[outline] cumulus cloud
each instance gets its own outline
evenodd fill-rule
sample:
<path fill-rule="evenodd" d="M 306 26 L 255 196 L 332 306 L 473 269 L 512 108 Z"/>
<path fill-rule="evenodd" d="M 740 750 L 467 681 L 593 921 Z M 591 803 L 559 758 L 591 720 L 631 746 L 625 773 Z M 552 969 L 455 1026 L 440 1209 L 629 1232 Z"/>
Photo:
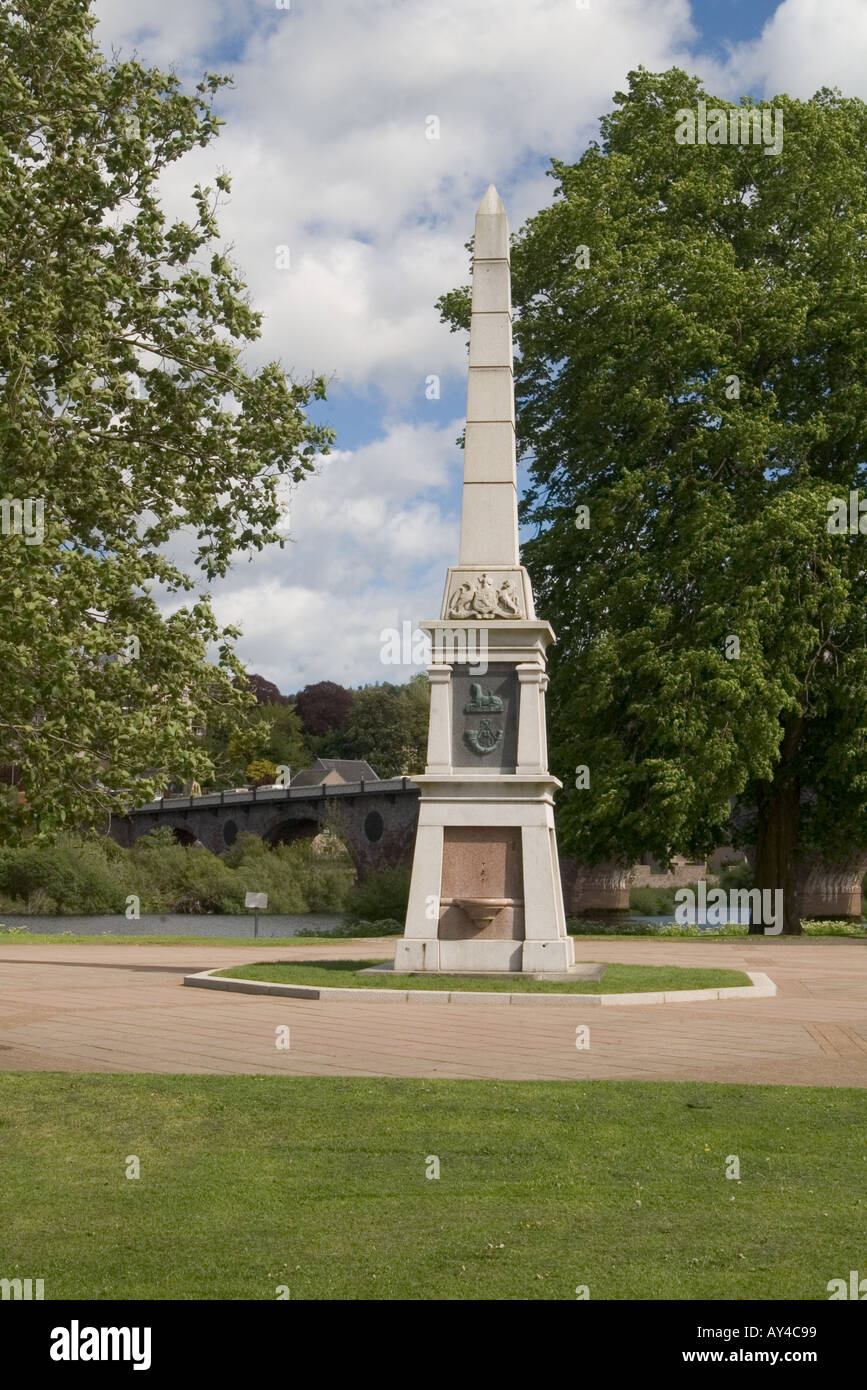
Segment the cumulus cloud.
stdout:
<path fill-rule="evenodd" d="M 263 350 L 301 368 L 333 373 L 355 389 L 373 383 L 398 402 L 411 381 L 432 373 L 456 376 L 465 367 L 460 346 L 439 324 L 432 304 L 444 289 L 467 278 L 466 251 L 475 207 L 491 179 L 506 196 L 515 227 L 552 194 L 542 168 L 551 154 L 572 155 L 584 144 L 631 65 L 667 66 L 693 35 L 687 0 L 595 0 L 587 11 L 566 0 L 371 0 L 362 6 L 347 0 L 315 5 L 299 0 L 290 8 L 199 0 L 180 6 L 160 0 L 148 7 L 147 18 L 120 0 L 99 0 L 99 40 L 165 63 L 174 53 L 189 74 L 208 64 L 234 73 L 235 88 L 221 100 L 228 123 L 215 147 L 193 153 L 166 178 L 167 202 L 180 206 L 192 182 L 224 166 L 232 172 L 233 194 L 220 219 L 268 322 Z M 276 248 L 289 246 L 290 269 L 278 270 Z M 222 42 L 232 59 L 222 64 L 216 56 Z"/>
<path fill-rule="evenodd" d="M 98 40 L 194 79 L 205 69 L 234 72 L 235 87 L 219 99 L 227 124 L 216 145 L 192 153 L 166 175 L 163 193 L 170 213 L 187 216 L 189 188 L 225 167 L 233 176 L 232 194 L 219 219 L 266 323 L 250 363 L 279 358 L 301 378 L 313 370 L 337 379 L 342 394 L 378 392 L 386 411 L 374 440 L 350 451 L 340 447 L 290 499 L 292 543 L 238 567 L 213 589 L 217 614 L 244 627 L 243 658 L 286 690 L 325 676 L 349 682 L 395 677 L 379 663 L 380 630 L 438 612 L 445 567 L 457 556 L 460 457 L 453 443 L 462 421 L 420 426 L 414 419 L 424 378 L 435 373 L 458 394 L 466 367 L 465 343 L 439 324 L 433 303 L 445 289 L 465 281 L 473 212 L 489 180 L 497 183 L 515 227 L 550 200 L 553 182 L 544 175 L 548 157 L 577 158 L 631 68 L 683 66 L 724 96 L 781 91 L 808 97 L 822 84 L 862 90 L 867 22 L 865 0 L 784 0 L 757 40 L 733 45 L 725 62 L 701 54 L 702 9 L 683 0 L 592 0 L 587 10 L 570 0 L 465 0 L 293 0 L 289 9 L 261 0 L 154 0 L 144 10 L 123 0 L 97 0 Z M 277 264 L 281 247 L 289 249 L 289 268 Z"/>
<path fill-rule="evenodd" d="M 244 632 L 238 651 L 248 667 L 276 682 L 285 691 L 296 690 L 309 682 L 328 677 L 346 684 L 380 680 L 403 680 L 414 671 L 409 667 L 383 666 L 381 631 L 439 616 L 446 567 L 453 562 L 458 549 L 459 515 L 455 503 L 461 472 L 461 455 L 454 442 L 461 422 L 452 419 L 445 426 L 396 424 L 379 439 L 354 451 L 340 450 L 320 460 L 316 477 L 285 493 L 289 539 L 283 549 L 273 548 L 249 564 L 239 563 L 226 579 L 212 585 L 215 608 L 222 622 L 238 624 Z"/>
<path fill-rule="evenodd" d="M 719 91 L 733 99 L 744 94 L 771 97 L 782 92 L 803 99 L 811 98 L 821 87 L 839 87 L 845 95 L 864 97 L 867 92 L 867 7 L 862 0 L 782 0 L 756 39 L 731 45 L 727 62 L 720 65 L 709 63 L 701 67 L 710 87 L 712 76 L 720 84 Z"/>

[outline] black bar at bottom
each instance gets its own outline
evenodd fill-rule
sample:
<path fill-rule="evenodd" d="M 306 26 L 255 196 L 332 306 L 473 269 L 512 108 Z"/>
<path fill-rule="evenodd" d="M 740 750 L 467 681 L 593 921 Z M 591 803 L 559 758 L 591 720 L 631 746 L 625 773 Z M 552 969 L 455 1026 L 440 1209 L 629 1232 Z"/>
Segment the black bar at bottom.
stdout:
<path fill-rule="evenodd" d="M 233 1373 L 248 1378 L 252 1364 L 283 1370 L 294 1378 L 299 1362 L 321 1357 L 333 1366 L 334 1345 L 317 1346 L 315 1333 L 339 1320 L 341 1344 L 348 1348 L 355 1328 L 367 1339 L 374 1329 L 388 1335 L 389 1357 L 428 1345 L 422 1361 L 438 1355 L 430 1343 L 430 1306 L 422 1297 L 405 1303 L 398 1325 L 390 1301 L 336 1301 L 323 1310 L 323 1324 L 291 1299 L 291 1291 L 271 1301 L 32 1302 L 4 1300 L 0 1305 L 5 1362 L 15 1366 L 17 1379 L 35 1372 L 49 1383 L 80 1376 L 92 1381 L 106 1371 L 115 1378 L 132 1375 L 134 1384 L 169 1372 L 229 1380 Z M 699 1376 L 713 1364 L 729 1372 L 757 1366 L 780 1370 L 796 1364 L 812 1370 L 825 1386 L 859 1363 L 864 1337 L 864 1310 L 835 1301 L 797 1302 L 760 1301 L 742 1302 L 604 1302 L 576 1297 L 565 1322 L 542 1295 L 522 1301 L 519 1342 L 529 1356 L 539 1357 L 545 1344 L 533 1332 L 548 1340 L 556 1327 L 578 1362 L 591 1356 L 608 1381 L 629 1372 L 666 1374 L 676 1367 Z M 515 1314 L 510 1303 L 485 1303 L 484 1355 L 488 1369 L 516 1353 Z M 465 1366 L 483 1354 L 471 1335 L 478 1327 L 476 1311 L 464 1311 L 456 1298 L 442 1314 L 449 1322 L 450 1365 L 457 1346 L 453 1338 L 465 1331 Z M 110 1356 L 115 1346 L 127 1359 L 91 1359 L 92 1351 Z"/>

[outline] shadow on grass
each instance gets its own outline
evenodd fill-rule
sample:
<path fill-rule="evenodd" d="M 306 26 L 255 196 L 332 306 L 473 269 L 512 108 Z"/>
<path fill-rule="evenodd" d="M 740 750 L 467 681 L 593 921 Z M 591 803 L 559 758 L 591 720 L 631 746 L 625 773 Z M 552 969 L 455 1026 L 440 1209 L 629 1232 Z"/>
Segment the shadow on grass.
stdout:
<path fill-rule="evenodd" d="M 357 973 L 366 968 L 385 963 L 383 958 L 378 959 L 362 960 L 354 959 L 336 960 L 332 959 L 324 960 L 300 960 L 291 963 L 306 967 L 311 967 L 337 973 Z"/>

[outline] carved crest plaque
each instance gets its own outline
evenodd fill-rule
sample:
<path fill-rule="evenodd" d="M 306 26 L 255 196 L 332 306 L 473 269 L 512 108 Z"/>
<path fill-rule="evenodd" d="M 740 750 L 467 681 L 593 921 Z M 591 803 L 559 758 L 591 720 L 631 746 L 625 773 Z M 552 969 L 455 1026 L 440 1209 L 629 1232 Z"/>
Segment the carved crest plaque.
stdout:
<path fill-rule="evenodd" d="M 491 664 L 483 676 L 474 666 L 454 665 L 452 679 L 453 721 L 452 765 L 456 767 L 469 767 L 484 771 L 513 772 L 516 765 L 518 684 L 514 666 L 503 664 Z"/>

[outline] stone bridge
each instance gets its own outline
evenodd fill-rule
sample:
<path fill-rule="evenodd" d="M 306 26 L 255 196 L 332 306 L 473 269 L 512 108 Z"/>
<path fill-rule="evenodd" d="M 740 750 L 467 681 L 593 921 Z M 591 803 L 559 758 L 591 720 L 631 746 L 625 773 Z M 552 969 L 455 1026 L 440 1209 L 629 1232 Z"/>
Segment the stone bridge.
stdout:
<path fill-rule="evenodd" d="M 180 842 L 189 845 L 198 842 L 216 854 L 230 848 L 241 833 L 253 833 L 271 844 L 288 843 L 300 838 L 309 838 L 329 827 L 343 840 L 360 878 L 388 866 L 411 862 L 418 812 L 419 788 L 408 777 L 394 779 L 296 788 L 264 787 L 241 791 L 226 791 L 187 797 L 166 797 L 141 807 L 112 822 L 111 837 L 127 849 L 142 835 L 163 826 L 171 828 Z"/>
<path fill-rule="evenodd" d="M 172 829 L 180 842 L 190 845 L 199 842 L 216 854 L 232 846 L 240 833 L 252 833 L 275 845 L 313 836 L 329 827 L 343 840 L 360 879 L 385 867 L 411 863 L 418 815 L 419 787 L 408 777 L 296 788 L 264 788 L 206 794 L 193 797 L 167 797 L 141 807 L 112 822 L 111 837 L 128 848 L 141 836 L 163 825 Z M 588 868 L 561 856 L 560 865 L 567 915 L 629 910 L 629 894 L 633 873 L 630 866 L 608 863 Z M 844 918 L 861 915 L 861 876 L 867 868 L 867 854 L 853 863 L 833 867 L 805 866 L 799 874 L 803 916 Z"/>

